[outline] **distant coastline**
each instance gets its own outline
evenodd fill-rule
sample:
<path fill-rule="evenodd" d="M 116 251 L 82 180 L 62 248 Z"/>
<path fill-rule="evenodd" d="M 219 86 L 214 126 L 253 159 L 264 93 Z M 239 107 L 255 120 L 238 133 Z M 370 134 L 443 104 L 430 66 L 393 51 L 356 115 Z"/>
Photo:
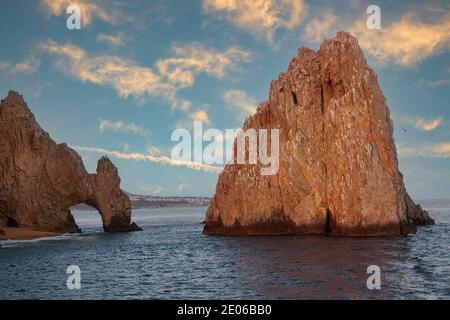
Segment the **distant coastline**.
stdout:
<path fill-rule="evenodd" d="M 165 196 L 136 195 L 135 194 L 127 193 L 131 201 L 132 209 L 156 208 L 167 207 L 202 207 L 210 205 L 211 197 L 201 197 Z M 78 204 L 78 205 L 71 207 L 71 209 L 81 211 L 87 211 L 94 210 L 93 208 L 85 204 Z"/>

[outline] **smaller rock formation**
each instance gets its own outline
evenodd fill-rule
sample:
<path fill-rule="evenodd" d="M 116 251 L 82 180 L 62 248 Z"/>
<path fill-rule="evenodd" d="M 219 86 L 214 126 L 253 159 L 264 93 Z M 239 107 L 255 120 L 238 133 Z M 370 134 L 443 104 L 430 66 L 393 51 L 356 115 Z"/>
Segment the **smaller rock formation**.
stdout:
<path fill-rule="evenodd" d="M 35 230 L 65 233 L 75 233 L 80 231 L 70 211 L 71 206 L 81 203 L 85 203 L 92 206 L 98 210 L 102 217 L 104 231 L 109 232 L 135 231 L 140 229 L 135 223 L 131 223 L 131 203 L 129 198 L 120 188 L 120 180 L 117 169 L 109 159 L 104 157 L 99 160 L 96 174 L 88 174 L 79 155 L 72 149 L 65 144 L 56 144 L 46 132 L 37 123 L 34 116 L 21 96 L 16 92 L 10 91 L 8 95 L 0 104 L 0 227 L 27 227 Z"/>
<path fill-rule="evenodd" d="M 126 193 L 120 189 L 120 179 L 117 168 L 114 165 L 107 157 L 103 157 L 98 161 L 97 168 L 97 174 L 91 175 L 90 178 L 92 186 L 92 193 L 91 198 L 85 202 L 101 212 L 105 232 L 137 231 L 141 229 L 133 222 L 130 226 L 131 210 L 131 203 L 130 199 Z"/>

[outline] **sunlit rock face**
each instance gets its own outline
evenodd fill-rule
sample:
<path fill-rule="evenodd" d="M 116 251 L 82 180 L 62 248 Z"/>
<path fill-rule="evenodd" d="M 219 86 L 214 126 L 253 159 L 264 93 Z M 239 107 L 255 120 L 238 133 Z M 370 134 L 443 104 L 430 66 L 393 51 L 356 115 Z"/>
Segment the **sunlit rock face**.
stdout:
<path fill-rule="evenodd" d="M 293 234 L 299 233 L 341 235 L 397 235 L 415 233 L 416 225 L 434 223 L 430 216 L 413 202 L 405 190 L 402 175 L 399 171 L 396 149 L 393 137 L 393 124 L 375 73 L 368 65 L 356 39 L 348 33 L 339 32 L 334 39 L 324 41 L 317 52 L 306 48 L 299 49 L 296 57 L 289 63 L 288 70 L 280 74 L 277 80 L 271 81 L 268 101 L 260 104 L 255 115 L 246 119 L 243 129 L 279 128 L 279 170 L 275 175 L 265 176 L 260 174 L 260 165 L 227 165 L 219 177 L 215 194 L 206 215 L 204 233 L 226 235 Z"/>
<path fill-rule="evenodd" d="M 65 144 L 56 144 L 47 133 L 39 125 L 21 95 L 11 90 L 8 95 L 0 104 L 0 227 L 30 227 L 36 230 L 63 232 L 80 232 L 70 212 L 70 206 L 80 203 L 86 203 L 98 209 L 102 217 L 104 230 L 109 232 L 138 230 L 139 226 L 130 223 L 131 217 L 131 205 L 129 197 L 120 189 L 120 179 L 116 168 L 109 159 L 103 158 L 99 160 L 96 174 L 88 174 L 79 155 Z"/>

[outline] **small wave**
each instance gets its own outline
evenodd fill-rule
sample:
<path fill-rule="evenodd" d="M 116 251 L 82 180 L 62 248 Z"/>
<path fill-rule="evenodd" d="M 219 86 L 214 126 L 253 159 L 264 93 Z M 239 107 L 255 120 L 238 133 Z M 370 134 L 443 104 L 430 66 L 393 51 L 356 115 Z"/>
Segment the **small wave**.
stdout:
<path fill-rule="evenodd" d="M 42 237 L 33 239 L 25 240 L 0 240 L 0 248 L 16 247 L 22 245 L 31 243 L 35 243 L 47 241 L 56 241 L 69 240 L 79 236 L 79 234 L 71 234 L 68 233 L 58 236 Z"/>

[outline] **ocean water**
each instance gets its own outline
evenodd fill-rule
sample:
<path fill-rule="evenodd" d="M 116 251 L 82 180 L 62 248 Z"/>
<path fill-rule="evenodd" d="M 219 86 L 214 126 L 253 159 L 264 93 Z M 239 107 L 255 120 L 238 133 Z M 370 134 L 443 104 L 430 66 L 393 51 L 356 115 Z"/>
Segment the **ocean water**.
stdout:
<path fill-rule="evenodd" d="M 100 216 L 95 212 L 75 212 L 74 216 L 84 233 L 36 241 L 0 241 L 0 299 L 450 299 L 450 200 L 426 200 L 420 202 L 431 214 L 436 221 L 436 225 L 419 228 L 417 235 L 404 237 L 358 238 L 315 236 L 222 237 L 202 235 L 202 231 L 205 208 L 171 208 L 134 210 L 133 219 L 145 230 L 141 232 L 118 234 L 107 234 L 102 232 Z M 66 285 L 67 278 L 66 269 L 69 265 L 79 265 L 81 272 L 81 290 L 69 290 Z M 368 265 L 378 265 L 381 270 L 381 290 L 369 290 L 366 286 Z"/>

